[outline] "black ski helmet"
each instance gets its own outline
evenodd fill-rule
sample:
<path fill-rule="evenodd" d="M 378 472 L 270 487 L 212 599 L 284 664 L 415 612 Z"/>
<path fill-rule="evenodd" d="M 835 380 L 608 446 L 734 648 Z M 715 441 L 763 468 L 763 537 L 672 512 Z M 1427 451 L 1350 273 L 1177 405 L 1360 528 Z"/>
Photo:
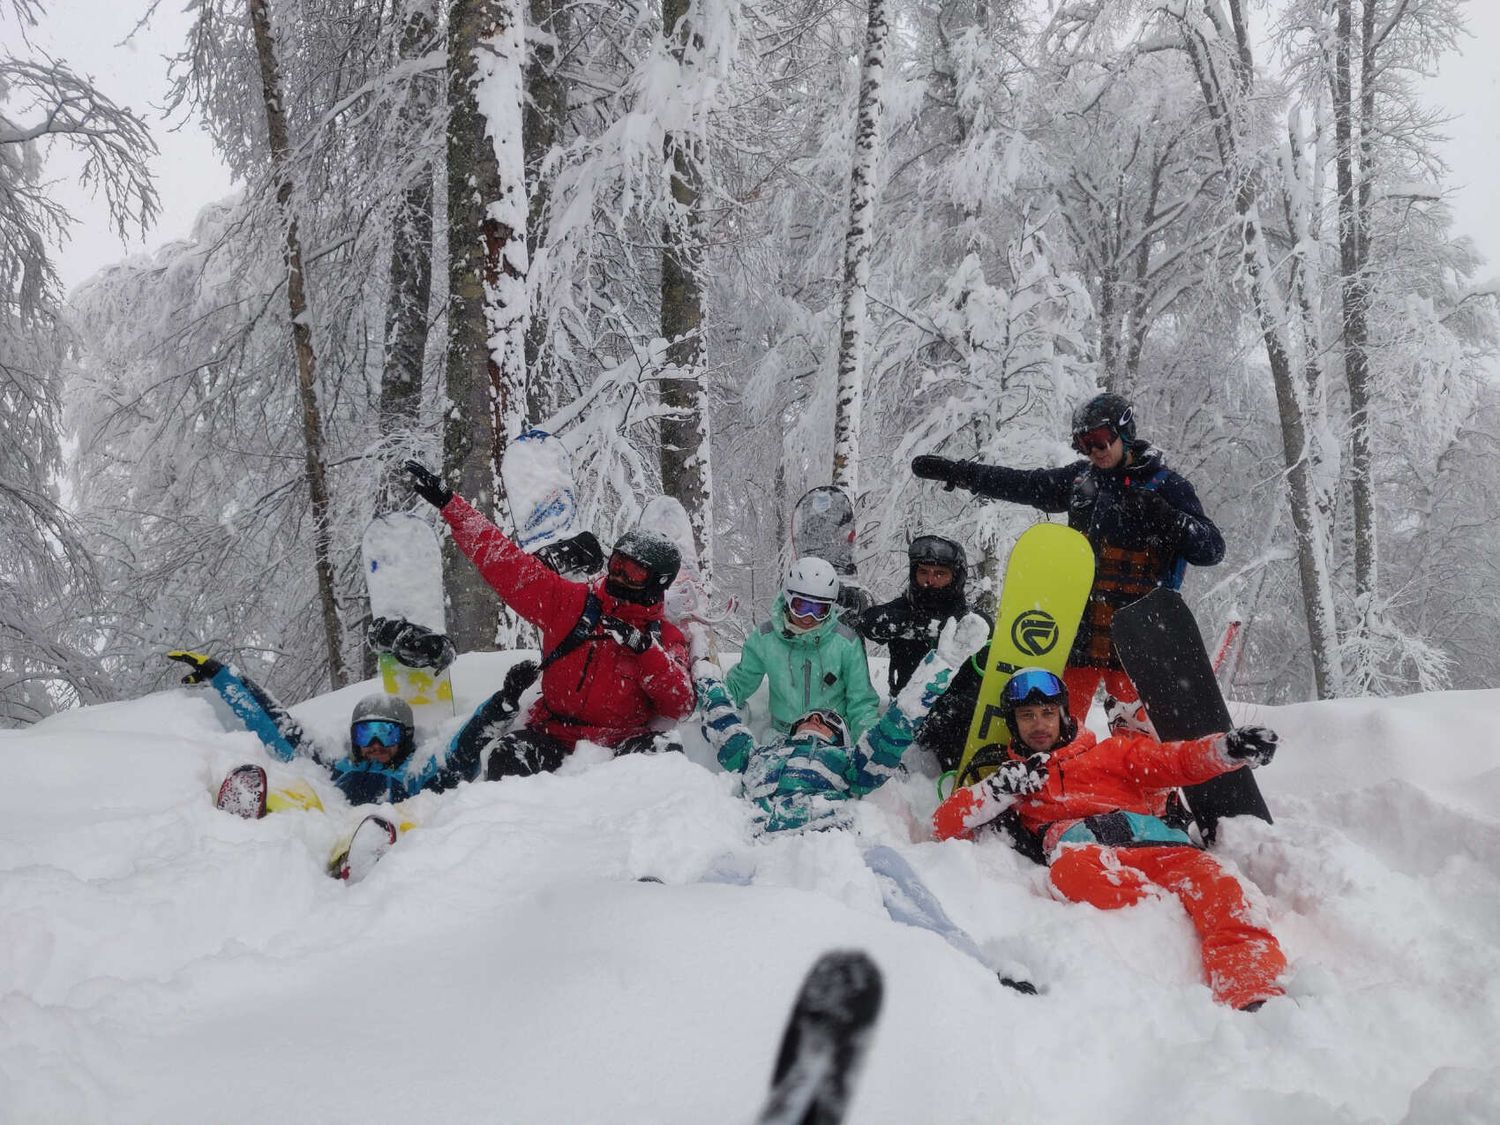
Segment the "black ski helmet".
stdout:
<path fill-rule="evenodd" d="M 1000 709 L 1013 743 L 1020 744 L 1021 738 L 1015 719 L 1015 708 L 1027 703 L 1050 702 L 1058 705 L 1061 712 L 1059 740 L 1055 749 L 1072 741 L 1077 736 L 1077 723 L 1070 714 L 1068 690 L 1065 681 L 1059 676 L 1043 668 L 1029 667 L 1018 670 L 1007 682 L 1001 693 Z"/>
<path fill-rule="evenodd" d="M 965 604 L 964 595 L 967 564 L 964 549 L 959 543 L 945 537 L 923 534 L 913 540 L 908 548 L 909 567 L 908 576 L 909 597 L 913 606 L 921 612 L 933 615 L 949 615 Z M 917 567 L 922 564 L 934 564 L 949 567 L 954 577 L 948 586 L 940 588 L 921 587 L 917 583 Z"/>
<path fill-rule="evenodd" d="M 681 563 L 679 548 L 669 539 L 653 531 L 637 528 L 623 534 L 613 548 L 605 583 L 606 592 L 621 600 L 644 605 L 657 605 L 678 574 Z M 646 570 L 645 582 L 638 584 L 630 582 L 615 572 L 614 561 L 617 557 L 630 560 Z"/>
<path fill-rule="evenodd" d="M 836 740 L 832 745 L 843 746 L 849 745 L 849 737 L 847 725 L 842 717 L 837 711 L 830 709 L 813 709 L 803 714 L 793 721 L 789 729 L 794 741 L 798 729 L 809 719 L 815 718 L 833 732 Z"/>
<path fill-rule="evenodd" d="M 355 706 L 351 714 L 350 724 L 351 738 L 351 756 L 362 761 L 363 755 L 354 737 L 354 727 L 362 721 L 373 720 L 383 720 L 397 723 L 402 730 L 397 761 L 404 760 L 415 748 L 415 729 L 414 716 L 410 705 L 400 697 L 381 692 L 364 697 Z"/>
<path fill-rule="evenodd" d="M 1122 440 L 1127 448 L 1136 440 L 1136 424 L 1132 406 L 1122 395 L 1106 393 L 1092 397 L 1073 411 L 1071 432 L 1074 437 L 1101 426 L 1109 426 Z"/>

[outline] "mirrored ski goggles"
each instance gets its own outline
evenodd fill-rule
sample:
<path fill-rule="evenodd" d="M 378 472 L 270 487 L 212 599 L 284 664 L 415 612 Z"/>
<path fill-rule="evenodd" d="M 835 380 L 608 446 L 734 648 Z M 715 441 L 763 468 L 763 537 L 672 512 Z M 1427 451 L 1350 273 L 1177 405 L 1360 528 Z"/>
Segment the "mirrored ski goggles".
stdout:
<path fill-rule="evenodd" d="M 827 616 L 831 609 L 831 602 L 803 597 L 799 595 L 793 595 L 788 598 L 788 609 L 792 615 L 800 617 L 810 617 L 821 619 Z"/>
<path fill-rule="evenodd" d="M 400 745 L 403 734 L 402 725 L 392 720 L 380 719 L 368 719 L 355 722 L 351 729 L 351 737 L 355 746 L 360 749 L 366 749 L 377 742 L 386 747 L 395 747 Z"/>
<path fill-rule="evenodd" d="M 1003 691 L 1003 699 L 1014 707 L 1028 702 L 1049 701 L 1060 701 L 1066 690 L 1062 680 L 1052 672 L 1041 669 L 1026 669 L 1013 676 L 1007 683 Z"/>
<path fill-rule="evenodd" d="M 649 578 L 650 574 L 646 566 L 635 560 L 623 555 L 615 554 L 609 560 L 608 572 L 611 576 L 636 586 L 643 586 Z"/>
<path fill-rule="evenodd" d="M 1088 430 L 1073 434 L 1073 445 L 1076 450 L 1082 453 L 1106 449 L 1116 440 L 1118 436 L 1113 426 L 1106 423 Z"/>
<path fill-rule="evenodd" d="M 928 563 L 958 568 L 961 562 L 959 550 L 953 542 L 937 536 L 921 536 L 911 542 L 908 551 L 909 560 L 918 563 Z"/>

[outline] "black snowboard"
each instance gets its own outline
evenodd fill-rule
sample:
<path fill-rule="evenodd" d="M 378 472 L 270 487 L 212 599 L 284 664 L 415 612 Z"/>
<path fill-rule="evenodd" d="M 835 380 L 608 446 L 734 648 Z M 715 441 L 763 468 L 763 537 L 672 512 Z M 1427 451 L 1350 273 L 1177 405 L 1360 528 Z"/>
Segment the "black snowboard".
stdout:
<path fill-rule="evenodd" d="M 1164 741 L 1188 740 L 1228 730 L 1233 726 L 1195 619 L 1179 593 L 1161 587 L 1115 613 L 1111 627 L 1115 652 L 1138 690 L 1159 738 Z M 1219 818 L 1251 814 L 1271 823 L 1272 818 L 1251 770 L 1246 767 L 1183 790 L 1205 842 L 1213 843 Z"/>
<path fill-rule="evenodd" d="M 842 1122 L 867 1043 L 882 1003 L 883 987 L 880 969 L 861 951 L 832 951 L 821 956 L 807 974 L 786 1025 L 777 1056 L 769 1097 L 757 1119 L 757 1125 L 838 1125 Z"/>
<path fill-rule="evenodd" d="M 855 512 L 849 496 L 839 487 L 830 485 L 813 488 L 804 494 L 794 507 L 791 518 L 792 549 L 794 558 L 810 555 L 829 561 L 840 578 L 839 606 L 860 614 L 873 603 L 873 598 L 859 580 L 853 554 L 856 530 Z"/>

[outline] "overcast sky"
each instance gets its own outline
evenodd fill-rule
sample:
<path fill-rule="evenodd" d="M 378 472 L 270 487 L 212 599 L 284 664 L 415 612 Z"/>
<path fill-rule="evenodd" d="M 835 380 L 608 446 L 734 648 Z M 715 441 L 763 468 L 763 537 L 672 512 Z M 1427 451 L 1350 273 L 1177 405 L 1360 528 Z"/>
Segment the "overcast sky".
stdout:
<path fill-rule="evenodd" d="M 88 198 L 76 185 L 76 166 L 59 157 L 49 163 L 49 173 L 57 178 L 55 193 L 80 220 L 71 242 L 58 257 L 63 282 L 70 287 L 129 253 L 158 246 L 189 233 L 199 208 L 233 190 L 227 174 L 219 164 L 206 134 L 195 123 L 165 122 L 160 113 L 167 87 L 166 56 L 181 47 L 189 21 L 181 0 L 165 0 L 149 27 L 122 45 L 146 6 L 145 0 L 54 0 L 46 24 L 34 37 L 38 44 L 94 78 L 107 94 L 146 116 L 162 152 L 153 164 L 163 205 L 162 218 L 145 239 L 126 245 L 109 231 L 102 203 Z M 1465 43 L 1462 56 L 1451 56 L 1427 86 L 1432 102 L 1452 114 L 1445 157 L 1451 168 L 1449 180 L 1458 231 L 1472 236 L 1489 261 L 1479 281 L 1500 274 L 1500 209 L 1493 200 L 1500 171 L 1500 86 L 1495 59 L 1500 58 L 1500 1 L 1472 0 L 1465 6 L 1473 38 Z"/>

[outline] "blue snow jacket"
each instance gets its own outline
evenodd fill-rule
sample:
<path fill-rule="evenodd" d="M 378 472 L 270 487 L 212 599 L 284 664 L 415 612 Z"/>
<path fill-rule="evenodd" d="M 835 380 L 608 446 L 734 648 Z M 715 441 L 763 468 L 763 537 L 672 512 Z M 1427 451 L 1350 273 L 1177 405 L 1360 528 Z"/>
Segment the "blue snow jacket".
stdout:
<path fill-rule="evenodd" d="M 231 664 L 224 664 L 208 682 L 273 756 L 286 763 L 297 757 L 308 757 L 326 768 L 332 780 L 352 805 L 401 802 L 424 790 L 442 791 L 478 777 L 483 751 L 495 734 L 498 716 L 489 714 L 492 700 L 478 710 L 440 754 L 416 752 L 399 761 L 384 765 L 358 757 L 351 753 L 335 754 L 320 746 L 275 698 Z"/>

